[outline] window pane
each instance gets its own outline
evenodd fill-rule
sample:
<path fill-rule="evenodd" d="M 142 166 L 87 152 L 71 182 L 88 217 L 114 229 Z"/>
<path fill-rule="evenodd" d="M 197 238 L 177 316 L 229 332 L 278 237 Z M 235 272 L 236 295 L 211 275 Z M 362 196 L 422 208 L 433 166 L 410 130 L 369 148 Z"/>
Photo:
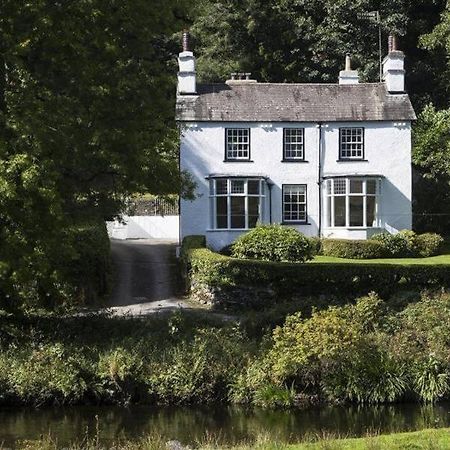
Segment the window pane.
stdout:
<path fill-rule="evenodd" d="M 373 227 L 377 226 L 375 212 L 376 214 L 376 198 L 371 196 L 368 196 L 366 202 L 366 217 L 367 227 Z"/>
<path fill-rule="evenodd" d="M 231 193 L 244 193 L 244 188 L 245 184 L 244 180 L 231 180 Z"/>
<path fill-rule="evenodd" d="M 346 192 L 346 179 L 334 179 L 334 194 L 345 194 Z"/>
<path fill-rule="evenodd" d="M 259 197 L 249 197 L 248 200 L 248 227 L 253 229 L 256 225 L 259 218 Z"/>
<path fill-rule="evenodd" d="M 227 197 L 220 197 L 216 198 L 216 206 L 217 224 L 217 228 L 228 228 L 227 219 Z"/>
<path fill-rule="evenodd" d="M 260 182 L 259 180 L 249 180 L 248 183 L 248 194 L 259 194 Z"/>
<path fill-rule="evenodd" d="M 329 195 L 329 197 L 327 197 L 327 226 L 331 227 L 332 225 L 332 199 Z"/>
<path fill-rule="evenodd" d="M 245 228 L 245 197 L 231 197 L 231 228 Z"/>
<path fill-rule="evenodd" d="M 361 180 L 357 180 L 351 179 L 350 182 L 350 193 L 362 193 L 363 191 L 363 181 Z"/>
<path fill-rule="evenodd" d="M 346 216 L 345 197 L 341 196 L 334 198 L 335 211 L 334 212 L 334 223 L 335 227 L 346 226 Z"/>
<path fill-rule="evenodd" d="M 216 194 L 227 194 L 227 184 L 228 180 L 226 179 L 219 179 L 217 180 L 216 181 Z"/>
<path fill-rule="evenodd" d="M 363 208 L 364 198 L 361 196 L 349 196 L 350 218 L 350 226 L 363 226 Z"/>
<path fill-rule="evenodd" d="M 367 180 L 367 184 L 366 189 L 367 194 L 374 195 L 376 194 L 376 184 L 377 184 L 376 180 Z"/>

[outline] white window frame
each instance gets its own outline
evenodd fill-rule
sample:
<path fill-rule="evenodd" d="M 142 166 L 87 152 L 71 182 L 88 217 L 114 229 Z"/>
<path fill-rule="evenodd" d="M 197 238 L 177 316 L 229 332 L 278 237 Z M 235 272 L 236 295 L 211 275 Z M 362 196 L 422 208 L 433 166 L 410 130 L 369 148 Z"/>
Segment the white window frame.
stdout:
<path fill-rule="evenodd" d="M 250 197 L 259 199 L 258 206 L 258 218 L 257 222 L 261 222 L 262 220 L 264 210 L 265 186 L 266 183 L 264 178 L 250 177 L 232 177 L 228 178 L 210 178 L 210 206 L 211 216 L 210 218 L 211 230 L 220 231 L 228 231 L 249 230 L 249 199 Z M 245 200 L 245 228 L 231 228 L 231 197 L 243 197 Z M 227 199 L 227 228 L 218 228 L 217 223 L 217 204 L 216 200 L 219 196 Z M 231 193 L 231 186 L 233 181 L 240 181 L 244 182 L 244 191 L 241 193 Z M 259 184 L 259 193 L 257 194 L 248 193 L 248 181 L 257 181 Z M 217 193 L 217 181 L 226 181 L 226 193 Z"/>
<path fill-rule="evenodd" d="M 365 131 L 364 127 L 341 127 L 339 130 L 339 160 L 364 160 L 365 156 L 365 141 L 364 137 Z M 354 151 L 358 153 L 355 155 L 350 154 Z M 344 151 L 346 153 L 344 156 Z"/>
<path fill-rule="evenodd" d="M 305 135 L 304 128 L 283 128 L 283 161 L 305 161 Z M 301 155 L 297 156 L 292 156 L 292 153 L 298 153 Z M 291 157 L 287 153 L 288 151 L 291 152 Z M 292 136 L 291 133 L 293 132 L 297 133 Z M 293 137 L 296 140 L 292 140 Z"/>
<path fill-rule="evenodd" d="M 250 161 L 251 151 L 250 128 L 225 128 L 225 161 Z M 241 156 L 237 155 L 240 152 L 246 152 L 245 156 Z M 236 152 L 236 156 L 234 156 L 235 151 Z"/>
<path fill-rule="evenodd" d="M 350 229 L 356 229 L 377 228 L 381 227 L 380 207 L 381 189 L 381 178 L 377 177 L 338 177 L 327 179 L 325 184 L 326 208 L 326 219 L 327 227 L 331 228 Z M 363 225 L 360 226 L 350 225 L 350 197 L 363 197 Z M 335 197 L 345 198 L 345 225 L 341 226 L 335 225 Z M 367 225 L 367 197 L 375 197 L 374 225 Z M 362 181 L 362 193 L 350 192 L 350 181 Z M 367 181 L 375 181 L 375 194 L 367 192 Z M 345 187 L 345 191 L 335 192 L 338 191 L 336 181 L 340 181 L 341 187 Z"/>
<path fill-rule="evenodd" d="M 282 223 L 289 224 L 306 224 L 308 219 L 307 204 L 307 184 L 282 184 Z M 299 202 L 294 204 L 300 205 L 304 205 L 304 219 L 286 219 L 286 215 L 285 206 L 286 206 L 285 199 L 285 190 L 293 187 L 303 189 L 304 202 Z"/>

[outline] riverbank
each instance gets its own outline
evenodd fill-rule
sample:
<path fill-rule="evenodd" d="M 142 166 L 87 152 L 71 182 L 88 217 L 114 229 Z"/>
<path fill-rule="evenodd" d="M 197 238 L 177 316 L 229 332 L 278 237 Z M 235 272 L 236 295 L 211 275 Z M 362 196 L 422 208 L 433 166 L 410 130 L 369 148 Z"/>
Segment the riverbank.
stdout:
<path fill-rule="evenodd" d="M 442 429 L 428 429 L 415 432 L 400 433 L 385 435 L 375 435 L 362 438 L 339 439 L 323 437 L 295 444 L 286 444 L 271 440 L 262 434 L 254 442 L 235 446 L 228 446 L 215 443 L 212 435 L 204 442 L 200 442 L 193 447 L 186 447 L 177 441 L 167 441 L 164 437 L 156 435 L 144 437 L 136 441 L 118 441 L 113 443 L 110 448 L 117 450 L 161 450 L 165 449 L 180 450 L 194 448 L 200 450 L 249 450 L 253 449 L 264 450 L 370 450 L 402 450 L 410 448 L 417 450 L 444 450 L 450 448 L 450 428 Z M 48 436 L 37 441 L 28 441 L 17 444 L 16 449 L 31 450 L 56 450 L 60 448 L 59 443 Z M 77 444 L 72 444 L 69 448 L 73 450 L 97 450 L 104 449 L 104 446 L 94 439 L 87 441 L 83 441 Z"/>
<path fill-rule="evenodd" d="M 346 303 L 341 297 L 300 298 L 297 303 L 282 303 L 272 308 L 242 315 L 236 320 L 225 321 L 206 312 L 178 311 L 146 318 L 116 317 L 103 314 L 58 316 L 50 314 L 0 314 L 0 405 L 42 405 L 99 404 L 129 405 L 236 404 L 276 409 L 303 408 L 320 405 L 413 402 L 433 402 L 450 398 L 450 357 L 448 335 L 450 324 L 450 295 L 441 293 L 419 295 L 412 293 L 400 298 L 390 298 L 385 302 L 374 294 Z"/>

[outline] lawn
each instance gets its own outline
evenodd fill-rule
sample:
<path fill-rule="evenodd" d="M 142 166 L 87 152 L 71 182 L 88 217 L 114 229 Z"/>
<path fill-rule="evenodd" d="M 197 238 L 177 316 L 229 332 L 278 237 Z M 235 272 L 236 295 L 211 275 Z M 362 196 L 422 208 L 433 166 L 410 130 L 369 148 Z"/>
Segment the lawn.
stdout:
<path fill-rule="evenodd" d="M 313 263 L 343 263 L 347 264 L 351 263 L 364 264 L 399 264 L 410 265 L 415 264 L 438 265 L 450 265 L 450 253 L 424 258 L 391 258 L 369 259 L 347 259 L 335 257 L 325 256 L 316 256 L 312 262 Z"/>
<path fill-rule="evenodd" d="M 378 450 L 423 449 L 432 450 L 450 449 L 450 428 L 444 429 L 431 429 L 414 432 L 393 434 L 362 438 L 350 439 L 322 440 L 315 443 L 294 445 L 286 448 L 293 450 Z M 274 447 L 266 447 L 269 449 Z"/>
<path fill-rule="evenodd" d="M 342 263 L 346 264 L 350 263 L 365 264 L 395 264 L 412 265 L 416 264 L 437 265 L 450 265 L 450 243 L 446 242 L 442 250 L 442 254 L 436 256 L 424 258 L 391 258 L 369 259 L 348 259 L 326 256 L 316 256 L 312 262 L 313 263 Z"/>

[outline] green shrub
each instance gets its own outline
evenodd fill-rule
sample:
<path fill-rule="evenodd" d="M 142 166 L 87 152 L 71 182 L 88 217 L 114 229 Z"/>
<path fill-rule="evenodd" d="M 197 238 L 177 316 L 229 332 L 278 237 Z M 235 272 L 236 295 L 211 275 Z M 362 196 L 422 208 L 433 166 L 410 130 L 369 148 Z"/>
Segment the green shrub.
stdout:
<path fill-rule="evenodd" d="M 374 259 L 386 256 L 386 252 L 383 244 L 379 242 L 371 240 L 355 240 L 333 239 L 322 239 L 322 254 L 326 256 L 330 256 L 351 259 Z"/>
<path fill-rule="evenodd" d="M 232 249 L 232 256 L 236 258 L 257 259 L 267 261 L 276 261 L 303 262 L 312 259 L 314 255 L 314 247 L 307 237 L 292 228 L 279 225 L 261 225 L 242 235 L 234 242 Z"/>
<path fill-rule="evenodd" d="M 438 254 L 442 246 L 444 241 L 442 237 L 438 234 L 434 233 L 424 233 L 416 236 L 415 245 L 416 251 L 419 257 L 428 257 L 433 256 Z"/>
<path fill-rule="evenodd" d="M 388 256 L 396 258 L 419 257 L 426 257 L 436 255 L 443 243 L 443 239 L 440 235 L 433 233 L 426 233 L 419 235 L 410 230 L 403 230 L 394 235 L 387 232 L 380 233 L 373 236 L 372 239 L 381 243 L 386 249 Z"/>

